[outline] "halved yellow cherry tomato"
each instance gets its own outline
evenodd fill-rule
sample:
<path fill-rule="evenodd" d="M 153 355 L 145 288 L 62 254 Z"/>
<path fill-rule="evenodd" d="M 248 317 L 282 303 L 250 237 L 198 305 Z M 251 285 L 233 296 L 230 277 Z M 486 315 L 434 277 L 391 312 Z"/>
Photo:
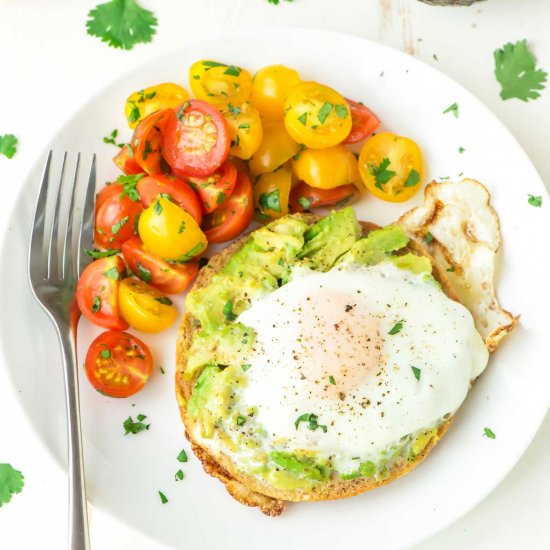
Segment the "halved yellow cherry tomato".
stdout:
<path fill-rule="evenodd" d="M 258 112 L 248 101 L 239 105 L 230 104 L 222 113 L 228 123 L 231 137 L 231 143 L 230 154 L 243 159 L 249 159 L 257 150 L 262 142 L 263 134 L 262 123 Z"/>
<path fill-rule="evenodd" d="M 296 178 L 305 182 L 312 187 L 324 189 L 329 189 L 352 183 L 359 186 L 361 180 L 359 172 L 357 160 L 353 154 L 346 146 L 341 144 L 325 149 L 306 149 L 299 154 L 293 162 L 293 171 Z"/>
<path fill-rule="evenodd" d="M 203 251 L 207 245 L 207 240 L 194 218 L 180 207 L 166 198 L 158 197 L 150 206 L 143 211 L 139 219 L 138 226 L 139 235 L 145 245 L 151 252 L 169 260 L 181 262 L 187 261 Z"/>
<path fill-rule="evenodd" d="M 172 301 L 162 293 L 141 280 L 127 278 L 120 283 L 119 292 L 119 306 L 120 314 L 130 326 L 140 331 L 151 333 L 159 332 L 169 327 L 177 319 L 178 315 L 177 309 L 172 305 Z"/>
<path fill-rule="evenodd" d="M 281 166 L 299 152 L 303 147 L 291 138 L 285 128 L 284 124 L 279 121 L 266 121 L 263 125 L 263 139 L 258 149 L 249 161 L 249 168 L 252 174 L 257 175 L 273 171 Z"/>
<path fill-rule="evenodd" d="M 278 169 L 272 172 L 262 174 L 254 186 L 254 200 L 256 208 L 260 213 L 271 218 L 278 218 L 287 214 L 289 197 L 291 186 L 292 172 L 290 164 L 285 164 Z"/>
<path fill-rule="evenodd" d="M 229 65 L 209 60 L 202 60 L 193 64 L 190 68 L 189 75 L 191 88 L 194 94 L 197 98 L 208 102 L 220 108 L 224 108 L 230 103 L 233 105 L 238 105 L 249 99 L 252 86 L 252 78 L 248 71 L 239 67 L 233 65 Z"/>
<path fill-rule="evenodd" d="M 252 86 L 251 101 L 264 119 L 275 120 L 282 120 L 284 113 L 284 105 L 285 99 L 291 89 L 300 82 L 300 76 L 295 70 L 282 65 L 271 65 L 260 69 L 254 76 Z"/>
<path fill-rule="evenodd" d="M 359 158 L 359 170 L 365 187 L 376 196 L 381 199 L 392 202 L 402 202 L 408 200 L 420 189 L 423 177 L 423 159 L 421 151 L 417 144 L 409 138 L 397 136 L 388 132 L 375 135 L 367 140 L 362 149 Z"/>
<path fill-rule="evenodd" d="M 139 122 L 152 113 L 165 108 L 174 108 L 186 101 L 189 97 L 189 93 L 182 87 L 174 83 L 164 83 L 143 89 L 130 95 L 126 101 L 125 112 L 130 128 L 135 128 Z"/>
<path fill-rule="evenodd" d="M 330 87 L 314 82 L 302 82 L 293 88 L 286 98 L 284 120 L 287 131 L 294 140 L 311 148 L 326 148 L 342 142 L 348 135 L 352 126 L 352 119 L 349 107 L 344 97 Z"/>

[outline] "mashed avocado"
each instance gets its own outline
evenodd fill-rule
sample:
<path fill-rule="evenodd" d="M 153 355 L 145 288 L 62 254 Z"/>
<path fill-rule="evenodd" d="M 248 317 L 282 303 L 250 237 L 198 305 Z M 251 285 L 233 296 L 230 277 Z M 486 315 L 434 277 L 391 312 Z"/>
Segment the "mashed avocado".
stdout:
<path fill-rule="evenodd" d="M 344 208 L 313 224 L 303 215 L 285 216 L 252 233 L 248 240 L 229 260 L 223 269 L 212 277 L 208 285 L 189 293 L 186 300 L 187 310 L 193 315 L 196 329 L 188 352 L 185 378 L 197 381 L 187 405 L 188 414 L 199 422 L 202 438 L 212 438 L 217 434 L 220 443 L 227 449 L 241 453 L 239 463 L 245 471 L 262 477 L 274 486 L 288 489 L 309 487 L 314 483 L 327 480 L 333 475 L 345 479 L 383 477 L 395 462 L 403 458 L 411 460 L 418 456 L 436 434 L 436 428 L 407 436 L 376 459 L 366 456 L 350 465 L 349 471 L 339 472 L 332 468 L 329 461 L 306 450 L 265 448 L 265 433 L 252 410 L 239 410 L 239 388 L 246 386 L 249 357 L 254 347 L 255 332 L 238 321 L 238 316 L 256 300 L 287 283 L 294 270 L 301 268 L 325 272 L 337 265 L 373 265 L 383 262 L 390 262 L 399 268 L 431 277 L 430 259 L 403 252 L 409 241 L 401 226 L 390 226 L 370 232 L 368 236 L 361 238 L 361 229 L 352 208 Z"/>

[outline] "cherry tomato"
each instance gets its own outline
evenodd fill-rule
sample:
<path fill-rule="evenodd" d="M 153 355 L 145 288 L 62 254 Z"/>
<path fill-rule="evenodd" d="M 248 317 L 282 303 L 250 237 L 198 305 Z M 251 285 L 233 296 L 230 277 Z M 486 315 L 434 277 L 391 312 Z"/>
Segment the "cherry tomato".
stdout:
<path fill-rule="evenodd" d="M 125 112 L 130 128 L 135 128 L 139 122 L 151 114 L 162 109 L 170 108 L 174 108 L 180 105 L 189 98 L 188 92 L 180 86 L 174 83 L 164 83 L 143 89 L 130 95 L 126 101 Z"/>
<path fill-rule="evenodd" d="M 118 256 L 112 256 L 98 259 L 87 266 L 82 273 L 77 285 L 76 294 L 77 303 L 82 314 L 94 324 L 112 330 L 124 330 L 128 328 L 128 324 L 119 316 L 118 293 L 121 278 L 125 270 L 124 261 Z"/>
<path fill-rule="evenodd" d="M 227 199 L 231 194 L 235 186 L 237 171 L 235 167 L 232 163 L 227 161 L 215 172 L 209 176 L 202 178 L 188 178 L 189 185 L 199 196 L 205 213 L 210 213 L 219 208 Z"/>
<path fill-rule="evenodd" d="M 122 243 L 133 235 L 137 216 L 142 212 L 143 208 L 140 202 L 135 202 L 127 195 L 122 195 L 124 189 L 123 185 L 114 183 L 103 188 L 97 196 L 96 201 L 96 206 L 94 240 L 97 245 L 104 248 L 119 248 Z"/>
<path fill-rule="evenodd" d="M 254 76 L 251 95 L 251 102 L 265 120 L 282 120 L 284 113 L 284 103 L 286 97 L 293 87 L 297 85 L 300 81 L 299 74 L 294 70 L 282 65 L 271 65 L 260 69 Z"/>
<path fill-rule="evenodd" d="M 288 134 L 283 123 L 279 121 L 270 121 L 263 124 L 263 140 L 256 152 L 250 160 L 249 165 L 250 171 L 255 175 L 271 172 L 281 166 L 299 152 L 303 148 L 300 144 L 295 142 Z"/>
<path fill-rule="evenodd" d="M 313 187 L 328 189 L 352 183 L 360 183 L 360 177 L 358 167 L 358 163 L 354 155 L 346 146 L 340 144 L 329 148 L 323 149 L 307 149 L 298 154 L 293 162 L 293 166 L 294 174 L 297 179 L 305 182 Z"/>
<path fill-rule="evenodd" d="M 352 118 L 352 127 L 349 134 L 343 142 L 347 144 L 354 143 L 364 140 L 379 128 L 380 124 L 380 120 L 371 110 L 361 103 L 346 99 L 350 109 Z"/>
<path fill-rule="evenodd" d="M 230 106 L 222 112 L 227 122 L 230 130 L 231 138 L 231 143 L 230 154 L 243 159 L 248 159 L 256 152 L 260 145 L 263 137 L 263 131 L 262 124 L 259 113 L 248 101 L 238 106 Z"/>
<path fill-rule="evenodd" d="M 254 210 L 254 202 L 252 186 L 247 175 L 243 173 L 239 173 L 237 179 L 235 188 L 229 199 L 218 209 L 213 213 L 205 217 L 203 229 L 206 237 L 209 243 L 221 243 L 234 239 L 244 231 L 248 226 L 252 219 Z"/>
<path fill-rule="evenodd" d="M 223 164 L 227 158 L 230 146 L 230 133 L 228 125 L 224 118 L 216 108 L 201 100 L 192 99 L 184 104 L 175 111 L 170 112 L 164 131 L 164 154 L 168 163 L 176 173 L 187 176 L 200 177 L 208 175 L 212 173 Z"/>
<path fill-rule="evenodd" d="M 135 161 L 132 149 L 129 144 L 124 144 L 120 151 L 113 159 L 114 162 L 124 174 L 129 175 L 133 175 L 142 173 L 143 171 L 140 165 Z"/>
<path fill-rule="evenodd" d="M 160 195 L 171 200 L 187 212 L 200 224 L 202 220 L 202 209 L 200 200 L 188 183 L 175 176 L 170 176 L 158 175 L 153 177 L 145 177 L 138 182 L 137 189 L 144 207 L 149 207 L 156 199 Z"/>
<path fill-rule="evenodd" d="M 141 166 L 142 170 L 150 175 L 162 174 L 164 172 L 162 164 L 162 156 L 161 151 L 163 130 L 168 119 L 169 115 L 173 115 L 173 109 L 163 109 L 152 114 L 141 121 L 135 129 L 131 144 L 134 154 L 135 161 Z"/>
<path fill-rule="evenodd" d="M 207 241 L 205 236 L 192 216 L 168 199 L 160 197 L 144 211 L 139 218 L 138 226 L 139 234 L 145 246 L 152 252 L 166 259 L 185 263 L 206 249 Z"/>
<path fill-rule="evenodd" d="M 122 251 L 125 261 L 132 272 L 140 279 L 162 292 L 172 294 L 176 294 L 184 291 L 188 286 L 198 272 L 198 264 L 195 260 L 182 264 L 173 264 L 154 254 L 145 247 L 139 237 L 135 236 L 122 244 Z"/>
<path fill-rule="evenodd" d="M 301 181 L 299 184 L 292 188 L 289 200 L 289 208 L 291 212 L 300 212 L 322 206 L 331 206 L 342 207 L 353 201 L 358 195 L 358 191 L 356 187 L 350 184 L 328 189 L 321 189 L 312 187 Z"/>
<path fill-rule="evenodd" d="M 252 79 L 248 71 L 239 67 L 208 60 L 201 60 L 192 65 L 189 72 L 191 88 L 194 94 L 198 99 L 206 101 L 220 108 L 224 108 L 230 103 L 234 105 L 239 105 L 248 99 L 250 95 L 252 84 Z"/>
<path fill-rule="evenodd" d="M 397 136 L 388 132 L 375 135 L 364 143 L 359 158 L 359 170 L 365 187 L 378 198 L 392 202 L 402 202 L 409 199 L 420 189 L 423 176 L 423 159 L 421 151 L 417 144 L 408 138 Z"/>
<path fill-rule="evenodd" d="M 160 292 L 141 280 L 127 278 L 122 281 L 119 288 L 120 315 L 135 329 L 143 332 L 154 333 L 164 330 L 174 323 L 178 316 L 177 310 L 173 305 L 171 300 Z"/>
<path fill-rule="evenodd" d="M 287 131 L 294 140 L 310 148 L 326 148 L 342 142 L 349 134 L 352 127 L 352 119 L 347 102 L 339 93 L 327 86 L 314 82 L 302 82 L 291 90 L 285 101 L 285 108 L 284 121 Z"/>
<path fill-rule="evenodd" d="M 278 218 L 288 214 L 288 204 L 291 185 L 292 174 L 292 170 L 289 164 L 286 164 L 275 171 L 263 174 L 259 178 L 254 187 L 254 201 L 259 213 L 272 218 Z"/>
<path fill-rule="evenodd" d="M 153 368 L 153 359 L 148 346 L 136 337 L 125 332 L 113 331 L 108 331 L 101 334 L 93 341 L 88 350 L 85 361 L 85 369 L 87 377 L 94 388 L 101 393 L 113 397 L 122 398 L 131 396 L 140 391 L 148 380 Z"/>

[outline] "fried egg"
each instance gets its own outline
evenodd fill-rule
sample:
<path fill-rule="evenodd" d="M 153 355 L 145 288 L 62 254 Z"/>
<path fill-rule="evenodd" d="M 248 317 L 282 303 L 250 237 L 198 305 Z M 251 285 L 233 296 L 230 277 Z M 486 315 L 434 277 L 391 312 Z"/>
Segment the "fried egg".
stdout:
<path fill-rule="evenodd" d="M 358 460 L 375 460 L 403 437 L 437 425 L 458 409 L 466 396 L 471 383 L 487 366 L 488 352 L 469 311 L 459 303 L 449 299 L 431 277 L 401 269 L 387 262 L 369 267 L 353 265 L 336 267 L 325 273 L 306 270 L 296 274 L 290 282 L 255 302 L 239 316 L 238 322 L 252 328 L 256 334 L 254 348 L 248 360 L 247 383 L 239 392 L 239 404 L 257 411 L 256 420 L 264 429 L 264 448 L 290 451 L 305 450 L 316 452 L 319 457 L 330 457 L 334 467 L 342 472 L 353 470 Z M 319 429 L 312 429 L 298 419 L 313 413 Z"/>

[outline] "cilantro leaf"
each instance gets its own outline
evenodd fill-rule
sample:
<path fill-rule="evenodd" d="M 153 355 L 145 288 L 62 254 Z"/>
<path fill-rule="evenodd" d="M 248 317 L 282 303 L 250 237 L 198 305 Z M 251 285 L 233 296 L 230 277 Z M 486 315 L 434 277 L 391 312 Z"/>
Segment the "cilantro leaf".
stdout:
<path fill-rule="evenodd" d="M 89 12 L 86 24 L 88 34 L 101 38 L 102 42 L 107 42 L 109 46 L 129 50 L 136 44 L 150 42 L 155 33 L 158 22 L 154 14 L 150 11 L 142 8 L 133 0 L 112 0 L 97 6 Z"/>
<path fill-rule="evenodd" d="M 403 326 L 404 320 L 401 320 L 396 323 L 395 324 L 388 333 L 390 335 L 394 335 L 398 333 L 402 330 Z"/>
<path fill-rule="evenodd" d="M 12 134 L 7 134 L 0 137 L 0 154 L 5 155 L 9 160 L 13 157 L 17 150 L 16 146 L 18 142 L 17 138 Z"/>
<path fill-rule="evenodd" d="M 541 69 L 535 69 L 536 60 L 533 54 L 530 50 L 526 40 L 519 41 L 514 44 L 510 43 L 506 43 L 503 47 L 494 51 L 495 69 L 495 76 L 501 86 L 500 97 L 504 100 L 515 98 L 525 101 L 538 98 L 540 95 L 537 90 L 544 90 L 547 77 L 547 73 Z"/>
<path fill-rule="evenodd" d="M 260 194 L 259 200 L 259 204 L 263 211 L 272 210 L 277 212 L 281 212 L 281 206 L 280 201 L 279 190 L 275 189 L 274 191 L 267 193 L 265 192 Z"/>
<path fill-rule="evenodd" d="M 383 189 L 382 185 L 387 183 L 392 178 L 396 175 L 396 172 L 387 169 L 390 164 L 390 161 L 386 156 L 378 166 L 368 164 L 369 173 L 374 176 L 375 180 L 375 187 L 376 187 L 382 190 Z"/>
<path fill-rule="evenodd" d="M 420 177 L 419 173 L 413 168 L 409 173 L 409 174 L 404 184 L 404 187 L 412 187 L 418 184 Z"/>
<path fill-rule="evenodd" d="M 542 196 L 536 196 L 529 194 L 528 197 L 528 203 L 533 206 L 537 207 L 541 207 L 542 203 Z"/>
<path fill-rule="evenodd" d="M 111 144 L 121 148 L 124 146 L 124 143 L 118 143 L 117 144 L 116 139 L 118 135 L 118 130 L 114 129 L 109 136 L 107 136 L 103 137 L 103 142 L 107 144 Z"/>
<path fill-rule="evenodd" d="M 96 248 L 92 250 L 93 249 L 88 249 L 84 248 L 84 250 L 88 256 L 95 260 L 96 259 L 114 256 L 121 251 L 118 249 L 114 249 L 100 250 Z"/>
<path fill-rule="evenodd" d="M 492 430 L 490 428 L 486 427 L 484 429 L 484 435 L 489 438 L 491 439 L 495 439 L 496 437 L 496 436 Z"/>
<path fill-rule="evenodd" d="M 24 477 L 21 472 L 13 468 L 10 464 L 5 463 L 0 465 L 0 508 L 4 504 L 10 502 L 13 494 L 19 493 L 22 491 L 24 484 Z"/>
<path fill-rule="evenodd" d="M 306 413 L 301 415 L 297 418 L 295 422 L 295 426 L 296 430 L 297 430 L 301 422 L 308 422 L 307 428 L 312 431 L 314 431 L 319 428 L 325 433 L 327 432 L 327 426 L 318 424 L 318 416 L 313 413 Z"/>
<path fill-rule="evenodd" d="M 140 432 L 145 430 L 149 430 L 150 424 L 145 424 L 140 420 L 145 420 L 146 416 L 141 414 L 137 417 L 139 422 L 134 422 L 131 416 L 126 419 L 123 423 L 123 427 L 125 431 L 124 435 L 127 435 L 129 433 L 136 434 Z"/>
<path fill-rule="evenodd" d="M 413 366 L 411 366 L 414 376 L 418 382 L 420 379 L 421 373 L 421 369 Z"/>
<path fill-rule="evenodd" d="M 228 321 L 234 321 L 237 317 L 238 316 L 234 314 L 233 309 L 233 305 L 231 301 L 227 301 L 224 306 L 222 311 Z"/>
<path fill-rule="evenodd" d="M 449 113 L 449 112 L 453 114 L 455 118 L 458 118 L 459 114 L 459 107 L 457 103 L 455 102 L 446 109 L 443 112 L 443 114 Z"/>
<path fill-rule="evenodd" d="M 119 194 L 119 199 L 121 199 L 126 195 L 134 202 L 140 202 L 140 196 L 137 190 L 137 183 L 146 175 L 142 173 L 143 174 L 129 175 L 122 175 L 118 177 L 117 182 L 118 183 L 123 185 L 123 191 Z"/>
<path fill-rule="evenodd" d="M 160 499 L 162 503 L 162 504 L 166 504 L 168 501 L 167 497 L 159 490 L 158 492 Z"/>

